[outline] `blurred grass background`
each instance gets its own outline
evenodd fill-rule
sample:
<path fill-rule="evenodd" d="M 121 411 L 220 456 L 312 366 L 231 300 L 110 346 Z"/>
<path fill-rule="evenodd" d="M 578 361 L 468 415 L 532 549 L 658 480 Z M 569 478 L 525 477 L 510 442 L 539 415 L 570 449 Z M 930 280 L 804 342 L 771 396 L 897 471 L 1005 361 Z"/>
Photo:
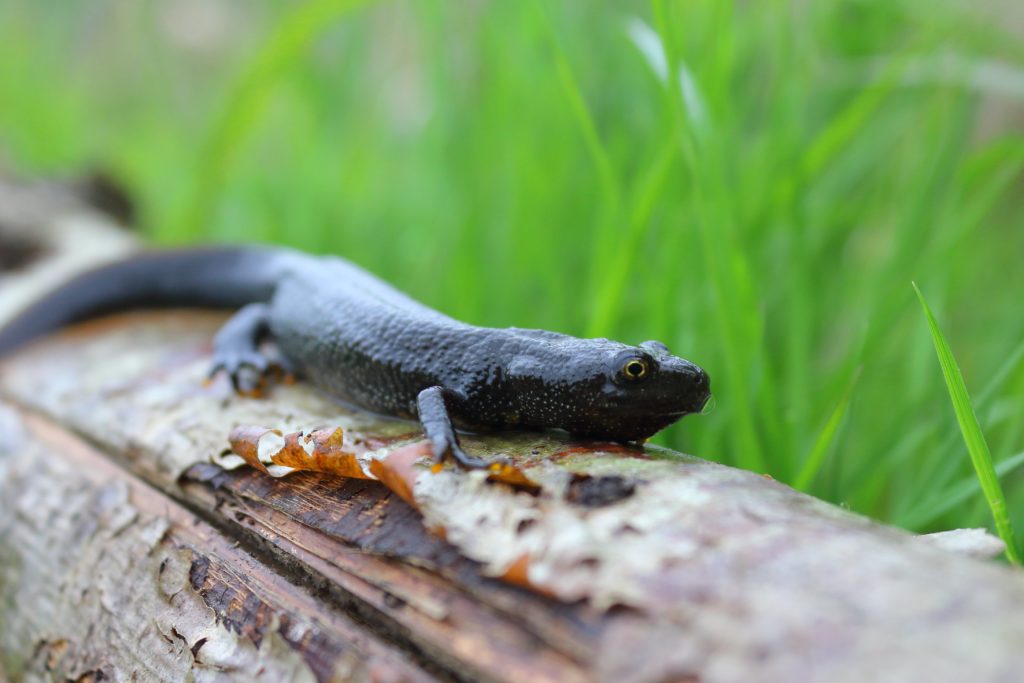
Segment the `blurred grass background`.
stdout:
<path fill-rule="evenodd" d="M 536 327 L 637 343 L 654 337 L 708 369 L 718 399 L 711 415 L 689 417 L 656 440 L 703 457 L 758 470 L 875 517 L 919 531 L 990 524 L 910 280 L 921 286 L 957 354 L 997 464 L 1015 526 L 1024 526 L 1024 304 L 1024 10 L 1012 1 L 890 0 L 627 2 L 410 1 L 109 0 L 75 3 L 0 0 L 0 163 L 23 174 L 72 175 L 99 167 L 114 173 L 140 202 L 143 228 L 157 241 L 261 240 L 345 255 L 448 314 L 482 325 Z"/>

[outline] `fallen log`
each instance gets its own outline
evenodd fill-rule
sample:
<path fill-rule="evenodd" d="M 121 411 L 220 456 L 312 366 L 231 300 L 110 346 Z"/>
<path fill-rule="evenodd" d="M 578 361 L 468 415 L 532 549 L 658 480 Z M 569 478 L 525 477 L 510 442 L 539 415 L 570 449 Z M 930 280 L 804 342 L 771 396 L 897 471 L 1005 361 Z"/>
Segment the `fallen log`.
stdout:
<path fill-rule="evenodd" d="M 241 680 L 740 681 L 1014 681 L 1024 636 L 1024 578 L 1008 567 L 947 550 L 949 543 L 915 537 L 810 498 L 765 477 L 653 447 L 643 449 L 580 441 L 553 434 L 514 434 L 465 438 L 469 453 L 510 458 L 513 468 L 473 473 L 431 467 L 416 424 L 375 416 L 331 402 L 302 383 L 274 386 L 262 400 L 237 397 L 224 380 L 204 384 L 212 337 L 222 314 L 177 311 L 123 315 L 80 325 L 8 358 L 0 372 L 0 662 L 10 678 L 177 679 L 187 676 Z"/>
<path fill-rule="evenodd" d="M 0 325 L 45 291 L 58 285 L 73 275 L 105 262 L 115 260 L 139 247 L 139 239 L 122 224 L 130 220 L 133 212 L 123 193 L 100 175 L 72 183 L 15 181 L 0 176 L 0 313 Z"/>

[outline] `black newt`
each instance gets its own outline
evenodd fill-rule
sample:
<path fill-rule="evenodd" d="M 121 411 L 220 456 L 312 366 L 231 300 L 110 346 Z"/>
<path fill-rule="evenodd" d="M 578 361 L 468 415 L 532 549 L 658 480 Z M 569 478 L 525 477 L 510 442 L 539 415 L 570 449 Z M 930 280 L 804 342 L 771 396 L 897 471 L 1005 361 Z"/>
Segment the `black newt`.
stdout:
<path fill-rule="evenodd" d="M 104 313 L 144 307 L 194 306 L 240 309 L 215 336 L 213 369 L 228 373 L 236 390 L 245 392 L 272 370 L 272 362 L 261 350 L 262 341 L 272 339 L 286 364 L 336 398 L 382 413 L 419 419 L 439 461 L 448 454 L 463 467 L 483 467 L 489 464 L 462 451 L 454 427 L 467 430 L 560 428 L 576 435 L 625 442 L 643 440 L 689 413 L 700 411 L 710 396 L 708 375 L 698 366 L 672 354 L 664 344 L 652 340 L 635 347 L 605 339 L 583 339 L 543 330 L 482 328 L 454 320 L 414 300 L 369 273 L 338 257 L 317 257 L 289 250 L 253 247 L 224 247 L 148 253 L 82 274 L 27 309 L 0 330 L 0 356 L 58 327 Z"/>

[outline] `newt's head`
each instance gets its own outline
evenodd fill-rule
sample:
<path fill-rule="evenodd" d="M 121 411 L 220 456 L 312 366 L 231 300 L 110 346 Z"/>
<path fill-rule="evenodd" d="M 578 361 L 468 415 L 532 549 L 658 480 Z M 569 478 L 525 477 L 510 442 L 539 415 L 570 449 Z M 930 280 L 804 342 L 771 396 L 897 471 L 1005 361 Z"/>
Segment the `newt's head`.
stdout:
<path fill-rule="evenodd" d="M 518 379 L 524 401 L 521 406 L 525 423 L 532 426 L 561 428 L 577 435 L 619 441 L 639 441 L 649 437 L 688 414 L 701 411 L 710 398 L 710 381 L 706 372 L 697 365 L 673 354 L 662 342 L 652 341 L 632 346 L 604 339 L 579 339 L 564 337 L 560 340 L 550 340 L 549 352 L 544 354 L 526 353 L 527 358 L 509 367 L 512 380 Z"/>
<path fill-rule="evenodd" d="M 599 398 L 592 405 L 590 421 L 577 427 L 578 433 L 596 437 L 620 440 L 641 440 L 649 437 L 688 414 L 701 411 L 710 398 L 710 381 L 706 372 L 694 363 L 672 354 L 663 343 L 649 340 L 636 347 L 625 346 L 613 354 L 605 370 L 605 382 Z"/>

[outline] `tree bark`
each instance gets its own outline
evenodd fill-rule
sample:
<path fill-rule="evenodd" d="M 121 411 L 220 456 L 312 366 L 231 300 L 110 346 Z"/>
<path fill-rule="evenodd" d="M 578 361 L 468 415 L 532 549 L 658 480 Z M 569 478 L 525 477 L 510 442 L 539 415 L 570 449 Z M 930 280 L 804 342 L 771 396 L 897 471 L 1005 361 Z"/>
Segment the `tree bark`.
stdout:
<path fill-rule="evenodd" d="M 417 424 L 378 417 L 335 404 L 303 384 L 275 386 L 263 400 L 234 396 L 225 380 L 203 385 L 219 314 L 177 311 L 116 316 L 71 328 L 6 360 L 0 367 L 0 668 L 12 679 L 82 679 L 621 681 L 1017 681 L 1024 635 L 1024 583 L 1019 572 L 880 525 L 794 491 L 768 478 L 657 448 L 636 449 L 529 433 L 464 438 L 472 455 L 507 455 L 517 466 L 493 473 L 431 469 Z"/>

